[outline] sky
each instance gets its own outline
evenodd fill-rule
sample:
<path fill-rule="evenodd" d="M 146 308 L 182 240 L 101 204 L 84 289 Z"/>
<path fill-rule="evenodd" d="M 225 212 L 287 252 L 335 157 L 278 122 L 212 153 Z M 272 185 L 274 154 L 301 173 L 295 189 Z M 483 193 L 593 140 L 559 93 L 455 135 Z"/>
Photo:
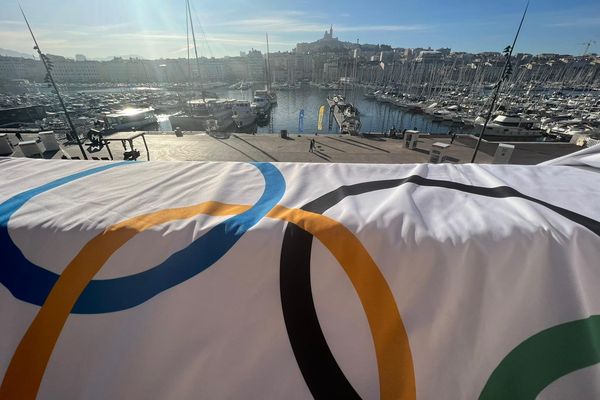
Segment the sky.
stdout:
<path fill-rule="evenodd" d="M 319 39 L 332 23 L 335 36 L 345 41 L 391 45 L 395 47 L 449 47 L 456 51 L 478 52 L 483 51 L 500 51 L 511 43 L 527 0 L 423 0 L 417 1 L 395 0 L 293 1 L 277 0 L 190 0 L 200 55 L 208 57 L 234 56 L 253 48 L 266 52 L 265 33 L 269 32 L 270 51 L 289 51 L 299 42 L 309 42 Z M 146 58 L 177 58 L 187 56 L 185 0 L 20 0 L 43 52 L 71 57 L 81 53 L 90 58 L 104 58 L 120 55 L 136 55 Z M 600 0 L 532 0 L 515 52 L 581 54 L 585 47 L 582 43 L 595 40 L 589 51 L 600 53 Z M 15 0 L 0 0 L 0 47 L 32 54 L 32 42 Z"/>

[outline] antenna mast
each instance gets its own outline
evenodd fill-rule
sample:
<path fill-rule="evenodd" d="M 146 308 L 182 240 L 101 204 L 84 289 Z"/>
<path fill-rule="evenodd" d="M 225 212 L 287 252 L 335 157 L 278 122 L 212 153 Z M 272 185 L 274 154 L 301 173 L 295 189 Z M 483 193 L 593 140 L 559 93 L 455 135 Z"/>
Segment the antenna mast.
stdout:
<path fill-rule="evenodd" d="M 38 53 L 42 61 L 47 73 L 45 79 L 45 81 L 50 83 L 56 93 L 61 106 L 63 110 L 71 132 L 69 136 L 75 139 L 84 159 L 87 160 L 88 158 L 80 140 L 77 132 L 71 120 L 64 102 L 56 84 L 52 76 L 51 71 L 53 66 L 52 63 L 46 55 L 42 53 L 37 41 L 21 5 L 19 7 L 35 45 L 34 48 Z"/>
<path fill-rule="evenodd" d="M 499 80 L 496 85 L 491 104 L 477 142 L 471 161 L 471 163 L 474 163 L 484 134 L 495 105 L 501 87 L 504 80 L 508 79 L 512 73 L 511 57 L 526 15 L 530 1 L 528 0 L 525 8 L 517 31 L 513 41 L 512 46 L 507 46 L 504 50 L 506 60 L 504 66 L 502 73 Z"/>

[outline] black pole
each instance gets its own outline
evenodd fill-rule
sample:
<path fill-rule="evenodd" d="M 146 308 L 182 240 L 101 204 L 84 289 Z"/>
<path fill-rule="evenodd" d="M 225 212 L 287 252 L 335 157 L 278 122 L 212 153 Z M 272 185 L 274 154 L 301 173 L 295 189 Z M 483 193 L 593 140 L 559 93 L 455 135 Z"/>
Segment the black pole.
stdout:
<path fill-rule="evenodd" d="M 510 70 L 511 61 L 512 53 L 524 21 L 528 8 L 529 4 L 529 0 L 528 0 L 525 8 L 517 31 L 512 44 L 508 49 L 507 47 L 508 52 L 506 56 L 506 59 L 501 76 L 496 86 L 491 105 L 489 109 L 483 126 L 478 139 L 471 161 L 471 163 L 474 163 L 482 140 L 484 134 L 495 105 L 501 87 L 503 82 L 507 77 Z"/>
<path fill-rule="evenodd" d="M 60 94 L 57 86 L 52 76 L 51 71 L 47 64 L 45 57 L 41 50 L 33 33 L 29 23 L 21 6 L 19 5 L 20 10 L 25 20 L 27 26 L 33 39 L 35 46 L 34 48 L 38 53 L 40 57 L 47 72 L 48 79 L 49 79 L 56 93 L 59 100 L 61 106 L 64 112 L 69 126 L 71 130 L 71 136 L 75 137 L 77 143 L 84 159 L 87 160 L 88 158 L 80 140 L 76 130 L 68 114 L 67 109 L 62 98 Z"/>

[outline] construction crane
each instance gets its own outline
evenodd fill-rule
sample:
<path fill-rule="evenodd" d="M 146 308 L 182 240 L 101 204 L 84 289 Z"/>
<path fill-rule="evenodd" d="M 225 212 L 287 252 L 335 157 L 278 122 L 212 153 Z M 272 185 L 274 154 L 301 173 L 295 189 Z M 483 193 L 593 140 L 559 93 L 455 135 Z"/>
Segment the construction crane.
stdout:
<path fill-rule="evenodd" d="M 582 55 L 583 56 L 584 56 L 588 53 L 590 46 L 597 43 L 597 42 L 593 40 L 590 40 L 590 41 L 583 43 L 579 43 L 579 45 L 581 45 L 585 46 L 585 49 Z"/>

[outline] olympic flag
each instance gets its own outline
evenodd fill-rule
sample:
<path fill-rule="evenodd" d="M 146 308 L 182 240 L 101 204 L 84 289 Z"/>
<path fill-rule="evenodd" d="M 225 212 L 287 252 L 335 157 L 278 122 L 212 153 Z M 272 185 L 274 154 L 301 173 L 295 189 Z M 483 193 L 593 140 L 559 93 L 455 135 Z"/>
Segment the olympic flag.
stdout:
<path fill-rule="evenodd" d="M 294 164 L 290 163 L 112 162 L 0 159 L 0 399 L 198 399 L 302 399 L 306 398 L 423 399 L 478 399 L 600 398 L 600 268 L 597 261 L 600 242 L 600 188 L 597 168 L 563 166 Z"/>

